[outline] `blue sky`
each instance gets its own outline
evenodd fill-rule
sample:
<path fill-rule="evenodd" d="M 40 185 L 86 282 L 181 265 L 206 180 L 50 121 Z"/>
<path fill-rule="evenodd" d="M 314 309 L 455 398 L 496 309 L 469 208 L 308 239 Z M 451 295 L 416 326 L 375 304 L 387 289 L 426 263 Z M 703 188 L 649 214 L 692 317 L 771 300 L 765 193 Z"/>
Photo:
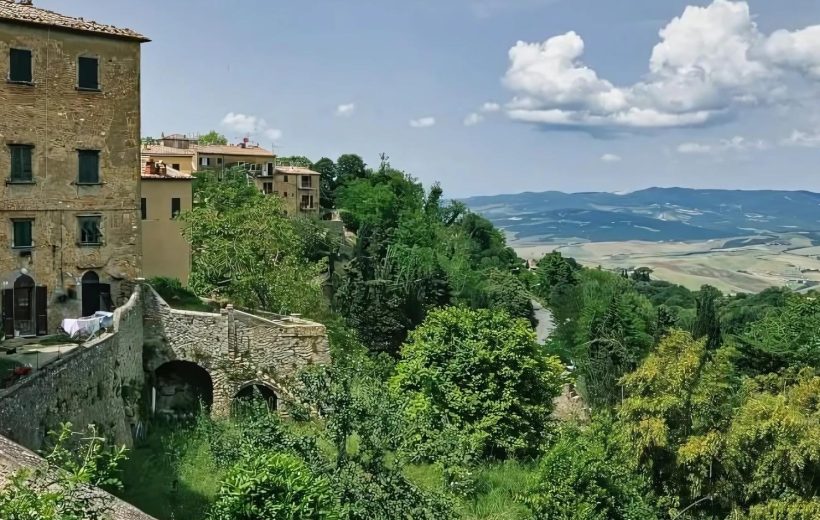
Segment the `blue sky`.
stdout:
<path fill-rule="evenodd" d="M 222 0 L 34 0 L 37 6 L 137 30 L 154 40 L 143 47 L 142 110 L 144 135 L 217 129 L 236 141 L 247 134 L 267 147 L 275 139 L 277 154 L 319 157 L 354 152 L 373 165 L 382 151 L 388 154 L 393 164 L 426 182 L 440 181 L 449 196 L 554 190 L 575 191 L 627 191 L 652 186 L 805 189 L 820 191 L 820 3 L 815 0 L 684 1 L 666 0 L 250 0 L 227 2 Z"/>

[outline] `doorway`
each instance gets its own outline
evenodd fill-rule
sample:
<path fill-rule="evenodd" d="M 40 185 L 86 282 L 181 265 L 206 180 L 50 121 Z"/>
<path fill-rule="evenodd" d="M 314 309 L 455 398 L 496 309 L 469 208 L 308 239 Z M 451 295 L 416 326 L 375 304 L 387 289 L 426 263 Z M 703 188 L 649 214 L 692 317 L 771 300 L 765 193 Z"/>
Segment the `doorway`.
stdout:
<path fill-rule="evenodd" d="M 87 271 L 82 278 L 82 316 L 86 317 L 91 316 L 96 312 L 102 310 L 110 311 L 108 303 L 110 300 L 110 284 L 106 284 L 100 283 L 99 275 L 93 271 Z"/>
<path fill-rule="evenodd" d="M 13 305 L 14 329 L 17 335 L 22 336 L 31 336 L 36 335 L 36 330 L 34 304 L 34 291 L 35 285 L 33 279 L 26 275 L 22 275 L 15 280 L 13 292 Z"/>

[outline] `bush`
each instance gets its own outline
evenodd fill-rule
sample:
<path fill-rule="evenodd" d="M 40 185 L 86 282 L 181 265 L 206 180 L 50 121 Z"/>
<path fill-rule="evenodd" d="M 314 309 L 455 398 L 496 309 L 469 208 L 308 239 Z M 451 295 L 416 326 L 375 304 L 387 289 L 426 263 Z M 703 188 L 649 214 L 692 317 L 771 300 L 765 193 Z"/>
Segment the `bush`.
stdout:
<path fill-rule="evenodd" d="M 273 520 L 277 519 L 300 520 L 331 520 L 340 518 L 338 506 L 328 480 L 313 473 L 307 465 L 293 455 L 267 452 L 239 462 L 228 474 L 218 494 L 209 516 L 210 520 Z"/>
<path fill-rule="evenodd" d="M 467 458 L 474 457 L 506 458 L 535 454 L 549 430 L 549 424 L 554 398 L 561 392 L 563 367 L 558 359 L 547 355 L 537 341 L 528 321 L 512 319 L 506 312 L 452 307 L 431 312 L 424 322 L 412 335 L 402 352 L 403 358 L 397 365 L 397 373 L 391 383 L 393 390 L 407 398 L 409 403 L 405 412 L 409 431 L 405 440 L 405 451 L 416 460 L 433 460 L 452 456 L 455 446 L 460 446 Z"/>

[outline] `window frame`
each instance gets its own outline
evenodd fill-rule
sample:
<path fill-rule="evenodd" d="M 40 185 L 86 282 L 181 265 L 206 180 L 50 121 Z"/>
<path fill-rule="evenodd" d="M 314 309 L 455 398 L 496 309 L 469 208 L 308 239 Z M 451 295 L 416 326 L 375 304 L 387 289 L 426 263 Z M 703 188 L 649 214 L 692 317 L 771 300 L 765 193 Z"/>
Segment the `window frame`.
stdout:
<path fill-rule="evenodd" d="M 77 230 L 78 228 L 77 242 L 78 246 L 89 247 L 98 247 L 104 245 L 104 240 L 102 228 L 102 215 L 77 215 Z M 98 242 L 83 241 L 83 221 L 92 220 L 96 222 L 97 226 L 97 234 Z"/>
<path fill-rule="evenodd" d="M 312 176 L 310 175 L 302 175 L 300 179 L 300 188 L 305 189 L 311 189 L 313 188 L 312 181 Z"/>
<path fill-rule="evenodd" d="M 33 155 L 34 145 L 21 143 L 9 143 L 7 146 L 9 150 L 10 168 L 6 184 L 35 184 L 33 166 L 34 166 Z M 29 174 L 28 178 L 15 178 L 14 172 L 15 164 L 14 158 L 15 150 L 28 150 Z"/>
<path fill-rule="evenodd" d="M 11 84 L 33 86 L 34 84 L 34 53 L 31 48 L 21 47 L 13 47 L 9 46 L 9 67 L 7 79 L 7 82 Z M 12 78 L 12 53 L 16 51 L 19 52 L 27 52 L 29 55 L 29 80 L 16 79 Z"/>
<path fill-rule="evenodd" d="M 11 236 L 12 240 L 12 249 L 21 250 L 29 250 L 35 248 L 34 233 L 34 218 L 11 218 L 12 230 Z M 16 240 L 17 236 L 17 230 L 16 223 L 28 223 L 29 245 L 18 245 Z"/>
<path fill-rule="evenodd" d="M 171 218 L 172 220 L 176 219 L 180 216 L 181 212 L 181 197 L 171 197 Z"/>
<path fill-rule="evenodd" d="M 102 61 L 98 55 L 78 55 L 77 60 L 76 89 L 85 92 L 102 92 L 101 79 L 101 61 Z M 81 85 L 81 66 L 82 60 L 95 60 L 96 64 L 96 85 L 94 88 Z"/>
<path fill-rule="evenodd" d="M 77 149 L 77 179 L 75 184 L 79 185 L 88 186 L 98 185 L 102 184 L 101 173 L 101 151 L 92 149 Z M 82 163 L 83 162 L 82 157 L 87 156 L 92 153 L 96 158 L 96 180 L 92 182 L 82 179 L 82 174 L 83 170 Z"/>

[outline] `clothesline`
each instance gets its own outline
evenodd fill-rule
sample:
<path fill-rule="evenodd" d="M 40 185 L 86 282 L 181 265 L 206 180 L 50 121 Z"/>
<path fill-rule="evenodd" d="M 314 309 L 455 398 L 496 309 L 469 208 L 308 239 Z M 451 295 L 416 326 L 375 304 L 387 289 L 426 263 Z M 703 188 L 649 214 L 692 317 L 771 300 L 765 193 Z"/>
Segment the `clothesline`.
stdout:
<path fill-rule="evenodd" d="M 102 328 L 113 326 L 113 313 L 102 311 L 98 311 L 92 316 L 75 319 L 64 319 L 61 323 L 61 328 L 73 339 L 77 338 L 81 336 L 85 336 L 89 339 L 93 338 Z"/>

